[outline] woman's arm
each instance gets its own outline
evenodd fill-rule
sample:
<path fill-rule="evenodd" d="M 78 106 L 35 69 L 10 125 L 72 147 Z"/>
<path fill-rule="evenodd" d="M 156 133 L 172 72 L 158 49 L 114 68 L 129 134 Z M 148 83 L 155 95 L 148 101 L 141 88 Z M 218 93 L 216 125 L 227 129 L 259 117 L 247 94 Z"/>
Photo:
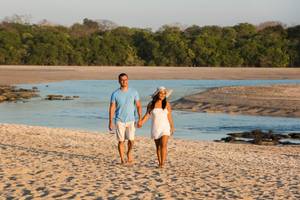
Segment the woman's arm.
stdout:
<path fill-rule="evenodd" d="M 171 106 L 169 102 L 167 102 L 168 115 L 168 119 L 170 124 L 171 131 L 171 135 L 173 135 L 175 130 L 172 116 L 172 111 Z"/>
<path fill-rule="evenodd" d="M 149 119 L 150 113 L 150 108 L 148 105 L 147 110 L 145 114 L 142 118 L 143 119 L 140 119 L 138 123 L 138 127 L 141 128 L 144 123 Z"/>

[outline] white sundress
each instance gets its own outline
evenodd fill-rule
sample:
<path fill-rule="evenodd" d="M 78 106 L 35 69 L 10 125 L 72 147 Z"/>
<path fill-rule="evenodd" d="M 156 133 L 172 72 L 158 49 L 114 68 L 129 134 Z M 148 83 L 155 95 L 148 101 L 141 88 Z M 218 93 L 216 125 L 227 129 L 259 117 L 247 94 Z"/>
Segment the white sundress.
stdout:
<path fill-rule="evenodd" d="M 160 108 L 155 108 L 151 111 L 150 115 L 152 119 L 151 134 L 151 138 L 154 139 L 158 139 L 162 137 L 164 135 L 170 136 L 170 124 L 168 118 L 168 112 L 167 108 L 164 109 Z"/>

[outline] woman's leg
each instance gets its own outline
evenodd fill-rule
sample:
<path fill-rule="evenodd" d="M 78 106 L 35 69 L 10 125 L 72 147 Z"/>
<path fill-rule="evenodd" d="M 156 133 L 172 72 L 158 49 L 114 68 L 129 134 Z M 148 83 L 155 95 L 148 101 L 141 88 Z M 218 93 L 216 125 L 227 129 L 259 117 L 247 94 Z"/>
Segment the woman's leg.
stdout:
<path fill-rule="evenodd" d="M 164 135 L 160 138 L 161 142 L 160 144 L 161 156 L 161 166 L 162 168 L 164 164 L 166 159 L 167 153 L 167 144 L 169 136 L 165 135 Z"/>
<path fill-rule="evenodd" d="M 161 140 L 160 142 L 161 138 L 154 140 L 155 141 L 156 149 L 157 156 L 158 160 L 159 166 L 161 166 L 161 150 L 160 146 Z"/>

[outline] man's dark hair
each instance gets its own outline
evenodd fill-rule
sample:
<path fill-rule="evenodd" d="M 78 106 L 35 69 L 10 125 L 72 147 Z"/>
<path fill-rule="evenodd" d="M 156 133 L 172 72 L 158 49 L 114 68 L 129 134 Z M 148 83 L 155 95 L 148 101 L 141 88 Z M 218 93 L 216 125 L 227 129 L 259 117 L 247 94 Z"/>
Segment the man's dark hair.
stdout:
<path fill-rule="evenodd" d="M 124 76 L 128 77 L 129 76 L 125 73 L 120 73 L 122 74 L 119 74 L 118 78 L 120 81 L 120 78 Z"/>

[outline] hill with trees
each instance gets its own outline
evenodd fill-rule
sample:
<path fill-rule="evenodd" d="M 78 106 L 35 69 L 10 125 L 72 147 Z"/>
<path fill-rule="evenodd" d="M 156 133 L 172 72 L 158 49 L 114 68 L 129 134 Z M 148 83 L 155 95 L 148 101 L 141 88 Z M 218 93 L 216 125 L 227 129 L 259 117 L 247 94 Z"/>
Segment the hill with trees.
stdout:
<path fill-rule="evenodd" d="M 19 18 L 15 19 L 5 20 L 0 23 L 0 64 L 5 65 L 65 65 L 124 66 L 188 66 L 199 67 L 203 66 L 248 67 L 300 67 L 300 26 L 286 27 L 278 23 L 264 24 L 257 26 L 247 23 L 243 23 L 228 27 L 212 26 L 191 26 L 183 29 L 179 27 L 165 25 L 155 32 L 149 29 L 130 28 L 122 26 L 118 26 L 113 22 L 106 20 L 98 20 L 84 19 L 82 23 L 76 23 L 69 27 L 52 24 L 46 21 L 36 24 L 31 24 Z"/>

